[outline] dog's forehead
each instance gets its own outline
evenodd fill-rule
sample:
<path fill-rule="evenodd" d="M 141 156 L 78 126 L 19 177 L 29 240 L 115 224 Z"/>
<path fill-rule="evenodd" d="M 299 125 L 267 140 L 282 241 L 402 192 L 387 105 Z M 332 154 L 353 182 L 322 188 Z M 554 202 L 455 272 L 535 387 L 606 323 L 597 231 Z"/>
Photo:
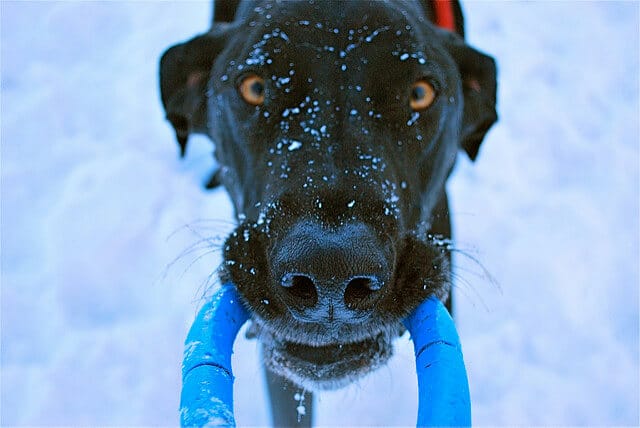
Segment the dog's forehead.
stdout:
<path fill-rule="evenodd" d="M 282 25 L 293 22 L 301 21 L 306 22 L 313 27 L 327 27 L 346 29 L 357 26 L 362 23 L 400 25 L 418 22 L 426 22 L 420 8 L 413 2 L 404 2 L 400 0 L 378 0 L 368 1 L 358 0 L 280 1 L 261 1 L 253 8 L 251 21 L 260 22 L 267 25 Z"/>
<path fill-rule="evenodd" d="M 296 50 L 312 49 L 319 52 L 336 52 L 344 56 L 352 51 L 362 47 L 372 46 L 403 49 L 416 49 L 425 45 L 431 40 L 437 43 L 437 37 L 424 37 L 430 34 L 429 25 L 417 8 L 411 3 L 405 8 L 392 7 L 391 3 L 380 1 L 367 2 L 337 1 L 308 2 L 269 2 L 256 6 L 249 21 L 250 38 L 253 42 L 249 54 L 259 54 L 263 51 L 271 51 L 276 54 L 293 46 Z M 285 49 L 282 45 L 290 45 Z"/>
<path fill-rule="evenodd" d="M 366 73 L 376 73 L 389 79 L 400 76 L 401 70 L 409 74 L 418 67 L 424 67 L 427 62 L 432 64 L 443 63 L 441 41 L 418 7 L 411 2 L 398 9 L 396 2 L 305 1 L 301 2 L 267 2 L 256 5 L 247 18 L 246 26 L 241 29 L 243 36 L 234 39 L 228 52 L 236 52 L 225 59 L 227 73 L 246 72 L 250 70 L 269 70 L 286 84 L 296 67 L 303 67 L 306 75 L 325 76 L 337 73 L 348 75 L 354 80 L 370 78 Z"/>

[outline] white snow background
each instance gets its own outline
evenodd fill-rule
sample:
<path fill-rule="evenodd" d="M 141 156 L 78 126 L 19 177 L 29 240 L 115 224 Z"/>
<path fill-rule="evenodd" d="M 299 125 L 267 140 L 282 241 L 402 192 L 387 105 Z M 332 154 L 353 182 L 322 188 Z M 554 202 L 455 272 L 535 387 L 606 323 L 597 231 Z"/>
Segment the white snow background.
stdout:
<path fill-rule="evenodd" d="M 209 2 L 13 2 L 1 1 L 2 306 L 1 425 L 145 426 L 177 424 L 182 345 L 209 274 L 220 264 L 219 249 L 202 245 L 183 253 L 205 236 L 219 243 L 232 227 L 231 207 L 222 189 L 206 193 L 201 186 L 212 165 L 208 140 L 194 137 L 186 161 L 179 161 L 171 128 L 164 120 L 158 95 L 157 62 L 165 48 L 205 30 L 210 18 Z M 457 256 L 456 315 L 470 378 L 475 425 L 639 425 L 639 40 L 639 2 L 466 2 L 465 7 L 469 42 L 498 58 L 500 123 L 489 133 L 476 164 L 462 156 L 449 185 L 457 245 L 476 257 L 495 279 L 494 284 L 472 260 Z M 317 425 L 415 425 L 417 402 L 410 340 L 405 335 L 391 364 L 351 387 L 318 396 Z M 269 422 L 256 342 L 239 338 L 234 358 L 236 414 L 239 425 L 264 425 Z"/>

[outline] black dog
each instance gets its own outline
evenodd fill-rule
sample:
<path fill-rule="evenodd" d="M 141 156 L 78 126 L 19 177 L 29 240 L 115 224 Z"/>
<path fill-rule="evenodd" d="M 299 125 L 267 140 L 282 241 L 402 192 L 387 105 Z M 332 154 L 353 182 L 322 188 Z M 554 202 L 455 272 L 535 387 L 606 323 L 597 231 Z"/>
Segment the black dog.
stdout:
<path fill-rule="evenodd" d="M 167 50 L 160 67 L 162 99 L 169 119 L 174 127 L 183 153 L 189 133 L 205 133 L 216 143 L 216 155 L 221 168 L 218 177 L 232 197 L 239 224 L 225 244 L 221 279 L 235 283 L 252 313 L 253 327 L 263 344 L 264 360 L 273 386 L 285 380 L 316 389 L 341 387 L 385 363 L 392 354 L 392 341 L 402 331 L 401 320 L 429 295 L 448 298 L 450 283 L 448 243 L 450 230 L 445 184 L 460 148 L 474 160 L 485 133 L 496 120 L 496 70 L 494 60 L 466 45 L 460 35 L 434 27 L 433 3 L 400 1 L 327 1 L 282 2 L 266 1 L 231 1 L 218 5 L 210 32 Z M 456 3 L 457 31 L 462 33 L 462 20 Z M 292 420 L 280 419 L 275 409 L 276 425 Z"/>

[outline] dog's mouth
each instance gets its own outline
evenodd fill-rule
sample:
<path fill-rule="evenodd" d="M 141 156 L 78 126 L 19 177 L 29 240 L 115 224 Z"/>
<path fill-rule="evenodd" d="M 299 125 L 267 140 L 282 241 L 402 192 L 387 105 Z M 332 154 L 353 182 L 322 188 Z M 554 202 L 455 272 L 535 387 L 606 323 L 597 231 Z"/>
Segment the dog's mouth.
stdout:
<path fill-rule="evenodd" d="M 393 354 L 392 337 L 384 332 L 380 332 L 376 335 L 352 342 L 344 343 L 333 343 L 321 345 L 313 345 L 280 340 L 276 338 L 270 333 L 261 333 L 260 336 L 263 347 L 263 355 L 265 363 L 270 370 L 300 385 L 310 389 L 323 390 L 335 389 L 346 385 L 385 364 Z"/>
<path fill-rule="evenodd" d="M 225 249 L 225 265 L 221 273 L 223 281 L 229 281 L 235 284 L 252 313 L 251 336 L 257 337 L 262 344 L 264 365 L 272 371 L 305 388 L 323 390 L 340 388 L 362 377 L 386 363 L 393 355 L 393 341 L 403 330 L 401 321 L 422 301 L 433 294 L 442 299 L 448 292 L 448 263 L 443 249 L 436 246 L 427 239 L 419 239 L 413 234 L 407 234 L 393 244 L 396 258 L 384 267 L 390 271 L 385 277 L 383 273 L 376 276 L 386 278 L 379 289 L 372 287 L 369 281 L 356 281 L 355 292 L 350 294 L 349 287 L 354 284 L 353 276 L 349 271 L 345 281 L 335 281 L 310 275 L 298 284 L 286 282 L 288 276 L 273 268 L 279 258 L 269 258 L 270 239 L 260 225 L 244 223 L 228 238 Z M 282 253 L 296 255 L 308 250 L 308 246 L 288 247 Z M 338 264 L 331 253 L 325 265 L 331 267 Z M 305 259 L 302 265 L 315 268 L 314 261 Z M 347 270 L 352 264 L 344 263 Z M 360 266 L 369 266 L 363 261 Z"/>

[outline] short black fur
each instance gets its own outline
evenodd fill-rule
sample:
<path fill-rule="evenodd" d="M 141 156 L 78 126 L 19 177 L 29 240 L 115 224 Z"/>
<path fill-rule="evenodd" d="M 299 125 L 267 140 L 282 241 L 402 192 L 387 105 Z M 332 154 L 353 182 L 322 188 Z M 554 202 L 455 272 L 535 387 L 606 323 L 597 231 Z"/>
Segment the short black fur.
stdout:
<path fill-rule="evenodd" d="M 343 386 L 385 363 L 392 353 L 392 341 L 402 330 L 401 319 L 431 294 L 447 300 L 450 292 L 450 223 L 445 184 L 460 149 L 475 161 L 484 136 L 496 120 L 496 62 L 464 43 L 461 8 L 454 2 L 458 35 L 433 27 L 430 4 L 407 1 L 320 1 L 288 2 L 231 0 L 216 5 L 211 31 L 169 49 L 160 60 L 161 98 L 183 154 L 190 133 L 204 133 L 214 141 L 220 170 L 213 175 L 209 185 L 224 184 L 234 204 L 238 226 L 225 242 L 221 280 L 235 283 L 252 314 L 253 330 L 262 342 L 270 383 L 279 378 L 316 390 Z M 265 97 L 263 105 L 250 105 L 239 95 L 238 86 L 249 75 L 264 79 Z M 409 100 L 413 84 L 424 80 L 435 89 L 435 101 L 423 111 L 411 111 Z"/>

